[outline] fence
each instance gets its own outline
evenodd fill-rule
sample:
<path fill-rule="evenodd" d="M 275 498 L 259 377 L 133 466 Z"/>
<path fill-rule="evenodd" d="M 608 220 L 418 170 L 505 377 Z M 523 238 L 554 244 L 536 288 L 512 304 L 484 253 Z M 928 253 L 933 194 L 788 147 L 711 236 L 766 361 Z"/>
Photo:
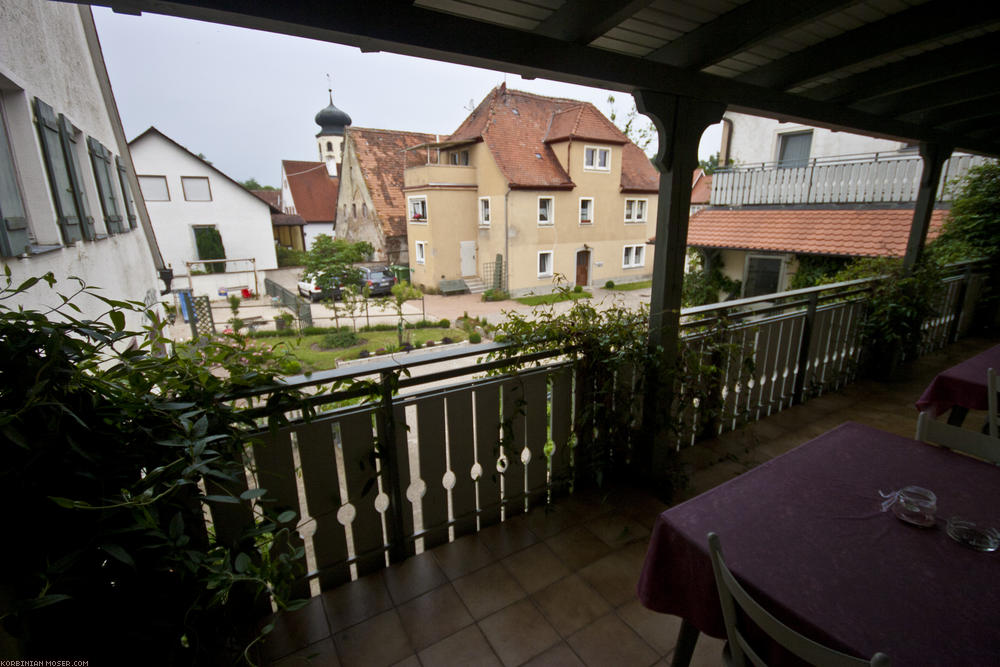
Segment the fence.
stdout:
<path fill-rule="evenodd" d="M 811 159 L 801 166 L 783 167 L 777 163 L 764 163 L 717 171 L 713 175 L 710 204 L 721 206 L 784 204 L 857 203 L 894 203 L 915 201 L 919 188 L 923 162 L 919 155 L 875 154 Z M 953 197 L 948 183 L 964 176 L 971 166 L 982 164 L 987 160 L 979 156 L 955 154 L 944 164 L 936 195 L 936 201 L 948 201 Z"/>
<path fill-rule="evenodd" d="M 299 322 L 301 327 L 313 326 L 313 321 L 310 303 L 271 279 L 265 277 L 264 281 L 266 294 L 279 302 L 283 306 L 291 310 Z"/>
<path fill-rule="evenodd" d="M 498 261 L 482 263 L 482 279 L 487 290 L 493 289 L 500 290 L 504 290 L 507 283 L 507 268 L 502 259 L 502 257 L 498 256 Z"/>
<path fill-rule="evenodd" d="M 503 346 L 487 344 L 461 350 L 414 355 L 404 364 L 386 358 L 367 366 L 287 379 L 290 386 L 337 385 L 340 389 L 287 407 L 290 424 L 258 433 L 250 455 L 255 484 L 268 489 L 277 500 L 275 507 L 299 512 L 301 534 L 292 546 L 306 546 L 309 576 L 298 583 L 298 594 L 307 596 L 377 570 L 412 554 L 506 520 L 565 492 L 588 454 L 583 440 L 600 437 L 599 399 L 588 392 L 588 380 L 560 349 L 533 353 L 511 360 L 484 361 L 476 358 Z M 674 390 L 685 406 L 675 446 L 689 446 L 699 436 L 723 433 L 843 385 L 853 378 L 861 351 L 858 336 L 866 295 L 875 281 L 866 279 L 683 310 L 684 343 L 693 355 L 726 355 L 712 361 L 725 372 L 713 381 L 696 377 Z M 976 303 L 984 278 L 976 263 L 955 267 L 940 298 L 941 314 L 925 323 L 921 351 L 930 351 L 959 336 L 969 325 L 970 305 Z M 614 370 L 614 402 L 629 419 L 637 418 L 636 373 L 623 365 Z M 228 505 L 213 516 L 220 534 L 232 534 L 246 515 Z M 636 444 L 627 437 L 613 439 L 614 455 L 626 459 Z M 298 418 L 306 402 L 324 410 L 309 422 Z M 528 370 L 490 377 L 480 375 L 514 365 Z M 367 402 L 337 408 L 335 402 L 354 401 L 367 396 Z M 712 420 L 701 418 L 712 408 Z"/>

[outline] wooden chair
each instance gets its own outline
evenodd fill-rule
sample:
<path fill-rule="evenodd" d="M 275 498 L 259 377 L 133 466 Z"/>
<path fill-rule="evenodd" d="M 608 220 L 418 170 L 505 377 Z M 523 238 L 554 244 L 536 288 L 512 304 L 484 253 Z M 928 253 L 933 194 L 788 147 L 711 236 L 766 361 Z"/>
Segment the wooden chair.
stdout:
<path fill-rule="evenodd" d="M 940 445 L 952 450 L 969 454 L 995 464 L 1000 464 L 1000 438 L 950 425 L 945 422 L 933 419 L 929 412 L 921 412 L 918 418 L 915 439 L 925 442 Z"/>
<path fill-rule="evenodd" d="M 1000 426 L 997 425 L 1000 421 L 1000 415 L 998 415 L 998 392 L 1000 392 L 1000 385 L 998 382 L 996 372 L 992 367 L 987 370 L 988 413 L 988 431 L 990 436 L 994 438 L 1000 437 Z"/>
<path fill-rule="evenodd" d="M 765 633 L 773 640 L 795 655 L 811 664 L 821 667 L 856 667 L 865 666 L 888 667 L 891 663 L 889 657 L 882 653 L 877 653 L 869 660 L 857 658 L 824 646 L 798 633 L 782 623 L 757 603 L 735 579 L 724 562 L 718 535 L 713 532 L 708 534 L 709 547 L 728 638 L 727 650 L 724 656 L 729 667 L 744 667 L 748 662 L 758 667 L 766 667 L 766 664 L 749 644 L 737 623 L 737 607 Z"/>

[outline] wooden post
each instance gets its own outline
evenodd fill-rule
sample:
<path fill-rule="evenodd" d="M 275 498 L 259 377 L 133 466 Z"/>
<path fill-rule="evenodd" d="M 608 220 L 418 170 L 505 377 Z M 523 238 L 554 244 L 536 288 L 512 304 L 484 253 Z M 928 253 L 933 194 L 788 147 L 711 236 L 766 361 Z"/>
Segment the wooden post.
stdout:
<path fill-rule="evenodd" d="M 943 165 L 951 153 L 951 148 L 938 144 L 920 143 L 920 152 L 923 162 L 921 177 L 912 223 L 904 260 L 904 269 L 908 272 L 912 271 L 923 250 L 934 205 Z"/>
<path fill-rule="evenodd" d="M 682 284 L 684 271 L 693 170 L 697 167 L 697 149 L 705 127 L 719 121 L 725 109 L 725 104 L 675 96 L 653 91 L 639 90 L 634 95 L 638 110 L 649 117 L 657 128 L 659 143 L 658 153 L 653 162 L 660 174 L 659 194 L 655 235 L 655 251 L 648 342 L 650 353 L 663 355 L 667 371 L 677 365 Z M 637 452 L 636 459 L 641 469 L 656 477 L 659 471 L 665 471 L 669 448 L 664 413 L 669 414 L 673 393 L 672 374 L 668 371 L 665 377 L 650 377 L 647 382 L 643 413 L 646 452 Z"/>
<path fill-rule="evenodd" d="M 389 505 L 386 511 L 386 518 L 389 558 L 391 564 L 405 560 L 407 556 L 404 525 L 402 513 L 404 494 L 401 485 L 401 479 L 396 444 L 396 428 L 393 401 L 393 389 L 395 382 L 392 371 L 382 371 L 380 375 L 381 405 L 376 414 L 376 426 L 378 441 L 378 450 L 380 455 L 383 490 L 389 498 Z"/>

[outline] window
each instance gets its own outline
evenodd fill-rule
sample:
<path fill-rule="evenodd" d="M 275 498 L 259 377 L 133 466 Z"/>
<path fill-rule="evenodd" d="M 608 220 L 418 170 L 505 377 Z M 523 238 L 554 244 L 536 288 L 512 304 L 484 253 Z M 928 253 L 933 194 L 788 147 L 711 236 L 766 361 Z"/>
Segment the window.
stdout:
<path fill-rule="evenodd" d="M 362 203 L 362 217 L 367 218 L 368 214 L 367 204 L 366 203 Z"/>
<path fill-rule="evenodd" d="M 408 205 L 410 222 L 419 223 L 427 223 L 427 206 L 426 197 L 422 196 L 408 197 Z"/>
<path fill-rule="evenodd" d="M 636 268 L 644 266 L 644 255 L 645 245 L 628 245 L 624 246 L 623 255 L 623 268 Z"/>
<path fill-rule="evenodd" d="M 145 201 L 169 201 L 170 199 L 166 176 L 155 176 L 139 175 L 138 178 L 142 195 Z"/>
<path fill-rule="evenodd" d="M 647 199 L 625 199 L 625 223 L 645 223 L 647 219 Z"/>
<path fill-rule="evenodd" d="M 549 277 L 553 275 L 553 251 L 540 251 L 538 254 L 538 278 Z"/>
<path fill-rule="evenodd" d="M 579 202 L 579 220 L 580 224 L 593 224 L 594 201 L 593 198 L 580 198 Z"/>
<path fill-rule="evenodd" d="M 415 246 L 416 264 L 425 264 L 426 254 L 426 242 L 422 241 L 415 241 Z"/>
<path fill-rule="evenodd" d="M 807 166 L 811 148 L 812 131 L 779 134 L 778 168 L 791 168 Z"/>
<path fill-rule="evenodd" d="M 224 259 L 226 255 L 221 235 L 214 225 L 207 226 L 193 226 L 197 253 L 200 260 L 213 259 Z M 206 273 L 225 273 L 225 262 L 209 262 L 204 265 Z"/>
<path fill-rule="evenodd" d="M 17 179 L 15 166 L 7 132 L 3 119 L 2 107 L 0 107 L 0 254 L 9 257 L 21 254 L 29 250 L 30 240 L 26 215 Z"/>
<path fill-rule="evenodd" d="M 351 206 L 351 217 L 355 219 L 357 218 L 357 207 L 356 203 L 352 203 Z"/>
<path fill-rule="evenodd" d="M 116 164 L 119 176 L 120 185 L 122 190 L 125 209 L 130 229 L 136 229 L 137 223 L 136 210 L 134 204 L 134 200 L 128 179 L 128 175 L 125 167 L 122 163 L 120 157 L 116 156 Z"/>
<path fill-rule="evenodd" d="M 56 116 L 52 107 L 35 97 L 35 110 L 44 160 L 59 224 L 65 244 L 70 244 L 82 239 L 92 240 L 96 237 L 93 221 L 89 214 L 89 204 L 81 184 L 79 164 L 75 150 L 75 130 L 63 114 Z"/>
<path fill-rule="evenodd" d="M 326 150 L 329 151 L 333 151 L 333 145 L 331 141 L 327 141 L 326 144 Z"/>
<path fill-rule="evenodd" d="M 554 220 L 554 208 L 553 199 L 550 197 L 538 197 L 538 225 L 552 225 Z"/>
<path fill-rule="evenodd" d="M 209 184 L 209 179 L 206 177 L 181 177 L 182 186 L 184 197 L 186 201 L 211 201 L 212 197 Z"/>
<path fill-rule="evenodd" d="M 490 197 L 479 197 L 479 225 L 483 227 L 490 227 Z"/>
<path fill-rule="evenodd" d="M 783 261 L 781 257 L 769 256 L 749 255 L 747 260 L 744 283 L 744 296 L 749 297 L 778 292 L 780 283 Z"/>
<path fill-rule="evenodd" d="M 610 148 L 601 148 L 587 146 L 584 150 L 584 169 L 598 171 L 610 171 Z"/>
<path fill-rule="evenodd" d="M 454 151 L 449 154 L 449 161 L 451 165 L 468 166 L 469 164 L 469 150 L 462 150 L 460 151 Z"/>
<path fill-rule="evenodd" d="M 119 203 L 115 194 L 111 172 L 111 152 L 93 137 L 88 137 L 87 143 L 100 201 L 108 234 L 117 234 L 125 231 Z"/>

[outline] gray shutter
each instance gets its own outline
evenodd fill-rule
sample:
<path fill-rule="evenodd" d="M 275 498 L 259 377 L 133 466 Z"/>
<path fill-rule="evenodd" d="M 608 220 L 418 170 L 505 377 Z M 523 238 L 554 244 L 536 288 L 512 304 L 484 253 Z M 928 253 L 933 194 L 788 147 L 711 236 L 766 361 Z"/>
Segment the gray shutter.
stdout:
<path fill-rule="evenodd" d="M 112 184 L 110 157 L 110 151 L 98 141 L 92 137 L 88 137 L 87 141 L 89 153 L 94 173 L 106 227 L 109 234 L 118 234 L 124 231 L 120 209 Z"/>
<path fill-rule="evenodd" d="M 66 159 L 61 142 L 59 122 L 51 107 L 36 97 L 34 101 L 36 119 L 42 151 L 53 197 L 53 202 L 64 242 L 69 245 L 83 238 L 72 185 L 66 165 Z"/>
<path fill-rule="evenodd" d="M 75 202 L 80 219 L 83 236 L 86 240 L 94 240 L 96 236 L 93 218 L 90 213 L 89 204 L 83 185 L 82 176 L 77 158 L 75 146 L 75 132 L 70 121 L 61 113 L 59 119 L 60 138 L 64 153 L 67 168 Z"/>
<path fill-rule="evenodd" d="M 0 253 L 8 257 L 30 252 L 30 241 L 26 216 L 16 176 L 16 172 L 7 132 L 1 116 L 0 118 Z"/>
<path fill-rule="evenodd" d="M 122 192 L 125 210 L 127 216 L 129 229 L 136 230 L 137 224 L 136 212 L 126 169 L 122 163 L 120 157 L 116 155 L 115 160 Z"/>

